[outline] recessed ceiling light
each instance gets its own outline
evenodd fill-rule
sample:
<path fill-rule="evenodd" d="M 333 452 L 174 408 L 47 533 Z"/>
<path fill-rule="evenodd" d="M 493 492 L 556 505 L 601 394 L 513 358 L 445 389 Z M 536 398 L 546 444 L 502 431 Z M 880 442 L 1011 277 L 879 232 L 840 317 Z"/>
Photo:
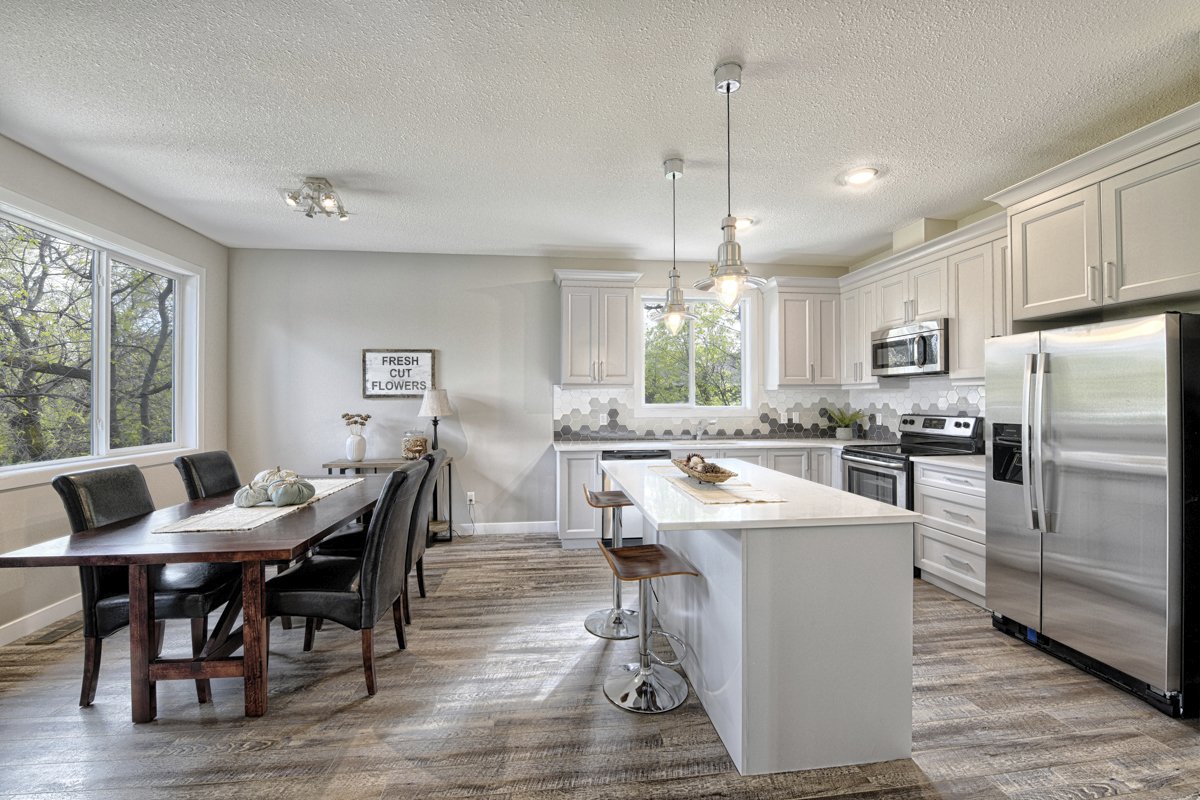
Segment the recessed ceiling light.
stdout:
<path fill-rule="evenodd" d="M 841 182 L 847 185 L 852 185 L 859 186 L 867 184 L 877 178 L 880 172 L 879 168 L 869 167 L 861 167 L 850 170 L 842 175 Z"/>
<path fill-rule="evenodd" d="M 735 228 L 738 230 L 743 230 L 747 229 L 755 224 L 755 220 L 753 218 L 744 217 L 736 219 Z"/>

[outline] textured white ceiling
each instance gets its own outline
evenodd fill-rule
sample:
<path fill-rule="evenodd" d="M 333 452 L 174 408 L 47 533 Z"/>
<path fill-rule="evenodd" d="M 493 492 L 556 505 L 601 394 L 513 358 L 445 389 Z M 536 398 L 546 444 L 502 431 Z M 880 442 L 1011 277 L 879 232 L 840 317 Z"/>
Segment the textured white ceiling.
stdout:
<path fill-rule="evenodd" d="M 889 244 L 889 230 L 921 216 L 957 218 L 983 208 L 981 197 L 1200 99 L 1200 2 L 1193 0 L 894 0 L 890 2 L 675 0 L 610 2 L 371 0 L 209 2 L 8 0 L 0 29 L 0 132 L 229 246 L 652 258 L 670 257 L 670 185 L 660 177 L 663 157 L 680 155 L 688 162 L 679 190 L 680 258 L 714 258 L 724 206 L 724 102 L 712 89 L 711 69 L 731 56 L 745 62 L 744 89 L 733 96 L 734 212 L 760 221 L 741 237 L 748 262 L 845 264 Z M 327 176 L 341 192 L 353 220 L 309 220 L 285 207 L 276 191 L 310 174 Z M 833 179 L 847 167 L 865 162 L 885 168 L 885 178 L 866 190 L 843 189 Z"/>

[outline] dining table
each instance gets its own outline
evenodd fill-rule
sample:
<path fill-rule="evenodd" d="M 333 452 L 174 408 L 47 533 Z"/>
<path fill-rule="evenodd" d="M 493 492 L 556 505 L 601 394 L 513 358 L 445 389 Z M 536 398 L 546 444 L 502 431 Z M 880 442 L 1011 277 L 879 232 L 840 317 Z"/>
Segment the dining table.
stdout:
<path fill-rule="evenodd" d="M 266 714 L 268 699 L 268 617 L 265 600 L 265 566 L 274 563 L 285 563 L 303 557 L 326 536 L 357 519 L 370 516 L 387 475 L 369 476 L 282 517 L 251 529 L 159 532 L 164 527 L 232 504 L 234 491 L 155 510 L 150 514 L 48 540 L 0 555 L 0 567 L 97 566 L 127 566 L 129 586 L 131 697 L 132 719 L 136 724 L 156 719 L 156 681 L 240 677 L 244 681 L 245 716 L 256 717 Z M 194 658 L 159 658 L 155 651 L 155 620 L 151 571 L 156 564 L 201 562 L 240 563 L 243 589 L 224 609 L 200 655 Z M 233 629 L 240 610 L 243 625 Z"/>

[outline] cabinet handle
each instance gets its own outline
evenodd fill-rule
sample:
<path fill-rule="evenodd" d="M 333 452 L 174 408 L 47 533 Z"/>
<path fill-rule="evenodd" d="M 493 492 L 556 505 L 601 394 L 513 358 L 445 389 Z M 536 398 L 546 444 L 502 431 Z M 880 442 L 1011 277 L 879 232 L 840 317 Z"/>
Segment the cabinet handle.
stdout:
<path fill-rule="evenodd" d="M 1108 299 L 1112 301 L 1117 301 L 1117 266 L 1115 262 L 1108 260 L 1105 264 L 1105 293 Z"/>
<path fill-rule="evenodd" d="M 957 568 L 959 572 L 973 572 L 975 571 L 970 563 L 964 560 L 955 558 L 947 554 L 943 554 L 943 558 L 953 566 Z"/>
<path fill-rule="evenodd" d="M 810 362 L 810 370 L 809 377 L 810 381 L 815 382 L 816 378 L 815 363 Z"/>
<path fill-rule="evenodd" d="M 969 486 L 973 485 L 971 481 L 967 479 L 954 477 L 950 476 L 942 476 L 945 481 L 959 484 Z"/>
<path fill-rule="evenodd" d="M 943 509 L 943 512 L 949 517 L 966 521 L 972 525 L 976 525 L 975 519 L 969 515 L 947 509 Z"/>
<path fill-rule="evenodd" d="M 603 382 L 605 376 L 604 365 L 604 361 L 600 361 L 598 368 L 599 381 Z"/>
<path fill-rule="evenodd" d="M 1090 265 L 1089 269 L 1087 290 L 1090 301 L 1096 304 L 1100 304 L 1099 289 L 1098 283 L 1100 276 L 1100 269 L 1098 265 Z"/>

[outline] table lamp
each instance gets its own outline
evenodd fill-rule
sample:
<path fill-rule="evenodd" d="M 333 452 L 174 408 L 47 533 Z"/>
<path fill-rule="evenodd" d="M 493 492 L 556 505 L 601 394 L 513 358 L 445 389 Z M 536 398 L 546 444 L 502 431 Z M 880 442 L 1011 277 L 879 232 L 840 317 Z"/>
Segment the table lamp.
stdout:
<path fill-rule="evenodd" d="M 455 411 L 449 400 L 447 391 L 443 389 L 430 389 L 425 391 L 421 405 L 417 416 L 427 418 L 432 416 L 433 434 L 432 450 L 437 450 L 439 446 L 437 429 L 439 422 L 439 417 L 453 416 Z"/>

